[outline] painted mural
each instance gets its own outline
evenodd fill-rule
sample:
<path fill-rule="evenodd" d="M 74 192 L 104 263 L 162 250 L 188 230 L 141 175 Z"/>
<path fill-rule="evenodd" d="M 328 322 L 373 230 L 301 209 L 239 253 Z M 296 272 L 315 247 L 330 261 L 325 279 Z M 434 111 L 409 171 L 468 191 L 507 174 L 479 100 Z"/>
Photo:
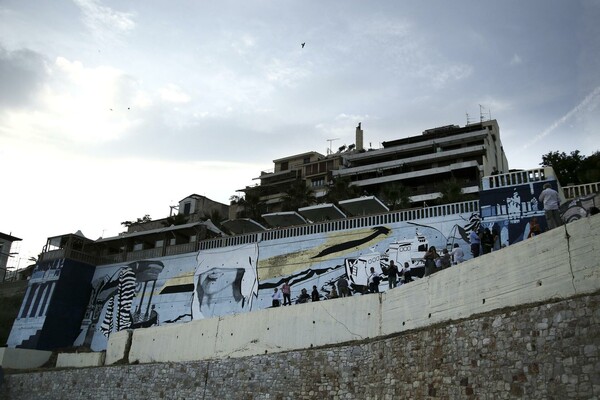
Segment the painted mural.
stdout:
<path fill-rule="evenodd" d="M 487 190 L 480 192 L 480 204 L 482 220 L 482 227 L 499 233 L 501 248 L 516 243 L 532 236 L 531 227 L 537 223 L 541 232 L 547 230 L 543 208 L 538 199 L 546 181 L 541 181 L 515 186 L 510 186 Z M 556 181 L 552 183 L 556 190 Z"/>
<path fill-rule="evenodd" d="M 46 350 L 70 346 L 76 337 L 90 292 L 88 284 L 96 268 L 92 265 L 68 259 L 57 259 L 52 261 L 37 264 L 30 279 L 22 304 L 7 341 L 8 346 L 32 349 Z"/>
<path fill-rule="evenodd" d="M 401 267 L 407 265 L 415 280 L 423 275 L 423 256 L 430 245 L 440 250 L 458 244 L 469 258 L 468 232 L 479 229 L 480 221 L 478 214 L 465 213 L 445 217 L 375 226 L 298 236 L 201 251 L 188 254 L 98 267 L 92 281 L 92 292 L 75 346 L 85 346 L 97 351 L 105 349 L 109 335 L 119 330 L 170 324 L 239 313 L 272 307 L 272 292 L 287 280 L 292 288 L 292 303 L 296 302 L 302 289 L 316 290 L 320 299 L 329 298 L 333 286 L 337 286 L 341 280 L 348 280 L 349 295 L 360 295 L 367 292 L 367 280 L 371 267 L 384 278 L 379 285 L 383 291 L 388 285 L 385 271 L 391 259 Z"/>

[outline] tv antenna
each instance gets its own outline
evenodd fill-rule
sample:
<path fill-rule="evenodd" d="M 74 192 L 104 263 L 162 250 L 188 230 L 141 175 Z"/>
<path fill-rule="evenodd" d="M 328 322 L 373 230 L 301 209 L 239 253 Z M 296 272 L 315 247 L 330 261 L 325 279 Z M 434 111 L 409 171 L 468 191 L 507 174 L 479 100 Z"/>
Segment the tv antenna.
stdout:
<path fill-rule="evenodd" d="M 332 139 L 327 139 L 327 140 L 329 143 L 329 148 L 327 150 L 327 155 L 333 154 L 332 153 L 332 142 L 336 140 L 338 140 L 341 138 L 334 138 Z"/>
<path fill-rule="evenodd" d="M 480 104 L 479 103 L 480 113 L 480 122 L 483 122 L 484 120 L 484 114 L 487 114 L 488 119 L 486 120 L 491 120 L 491 111 L 488 107 L 487 112 L 488 113 L 484 113 L 484 109 L 486 109 Z"/>

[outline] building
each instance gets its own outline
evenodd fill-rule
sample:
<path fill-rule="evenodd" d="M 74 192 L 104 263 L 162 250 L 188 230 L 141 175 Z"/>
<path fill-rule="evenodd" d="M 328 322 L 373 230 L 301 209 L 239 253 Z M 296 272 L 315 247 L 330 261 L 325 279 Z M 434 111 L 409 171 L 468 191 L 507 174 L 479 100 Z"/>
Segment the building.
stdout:
<path fill-rule="evenodd" d="M 509 172 L 508 162 L 500 138 L 499 128 L 496 119 L 463 126 L 451 125 L 426 130 L 420 135 L 382 143 L 383 148 L 374 150 L 349 152 L 342 155 L 343 167 L 333 172 L 333 179 L 348 178 L 352 185 L 360 187 L 365 192 L 385 199 L 384 188 L 389 185 L 400 184 L 408 188 L 411 202 L 418 205 L 441 198 L 443 183 L 453 180 L 460 186 L 462 194 L 479 193 L 481 178 L 486 175 L 492 175 L 495 167 L 499 172 Z"/>
<path fill-rule="evenodd" d="M 13 242 L 19 241 L 23 240 L 13 236 L 9 234 L 5 234 L 0 232 L 0 283 L 5 281 L 6 276 L 8 268 L 8 259 L 14 255 L 11 253 L 11 249 Z"/>
<path fill-rule="evenodd" d="M 258 219 L 263 214 L 285 211 L 284 200 L 288 192 L 294 193 L 292 186 L 302 183 L 312 190 L 316 203 L 326 202 L 326 195 L 336 180 L 343 180 L 358 188 L 357 193 L 376 196 L 384 201 L 389 208 L 396 208 L 388 190 L 403 185 L 411 204 L 417 206 L 427 205 L 442 197 L 445 183 L 452 182 L 460 187 L 460 194 L 476 194 L 481 190 L 480 181 L 483 176 L 509 171 L 508 162 L 501 142 L 499 128 L 496 120 L 489 120 L 464 126 L 450 125 L 426 130 L 420 135 L 384 142 L 381 149 L 364 149 L 364 134 L 360 122 L 356 128 L 356 144 L 340 147 L 337 152 L 325 156 L 313 151 L 274 160 L 274 171 L 263 171 L 257 179 L 261 184 L 242 189 L 251 204 L 236 204 L 230 219 L 242 216 Z"/>

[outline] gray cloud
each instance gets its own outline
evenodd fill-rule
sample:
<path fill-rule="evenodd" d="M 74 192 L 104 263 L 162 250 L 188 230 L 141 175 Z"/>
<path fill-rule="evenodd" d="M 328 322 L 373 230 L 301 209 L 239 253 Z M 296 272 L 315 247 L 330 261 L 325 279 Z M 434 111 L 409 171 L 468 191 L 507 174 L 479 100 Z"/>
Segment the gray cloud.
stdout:
<path fill-rule="evenodd" d="M 10 51 L 0 47 L 0 89 L 0 105 L 9 108 L 19 108 L 27 106 L 35 102 L 35 97 L 47 76 L 46 62 L 43 56 L 31 50 L 25 49 Z"/>

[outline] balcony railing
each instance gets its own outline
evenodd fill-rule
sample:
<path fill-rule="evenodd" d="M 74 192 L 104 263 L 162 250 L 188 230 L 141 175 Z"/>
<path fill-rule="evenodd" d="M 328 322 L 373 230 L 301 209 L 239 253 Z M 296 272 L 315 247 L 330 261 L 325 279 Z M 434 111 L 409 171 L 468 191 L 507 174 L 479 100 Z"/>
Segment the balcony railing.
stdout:
<path fill-rule="evenodd" d="M 600 192 L 600 182 L 595 182 L 597 183 L 592 183 L 579 185 L 569 186 L 563 187 L 563 192 L 566 199 L 574 199 L 580 197 L 586 196 L 591 194 Z"/>
<path fill-rule="evenodd" d="M 483 190 L 509 186 L 519 185 L 532 182 L 537 182 L 547 180 L 555 177 L 551 168 L 541 168 L 539 169 L 535 169 L 513 172 L 502 174 L 487 176 L 482 179 Z"/>

